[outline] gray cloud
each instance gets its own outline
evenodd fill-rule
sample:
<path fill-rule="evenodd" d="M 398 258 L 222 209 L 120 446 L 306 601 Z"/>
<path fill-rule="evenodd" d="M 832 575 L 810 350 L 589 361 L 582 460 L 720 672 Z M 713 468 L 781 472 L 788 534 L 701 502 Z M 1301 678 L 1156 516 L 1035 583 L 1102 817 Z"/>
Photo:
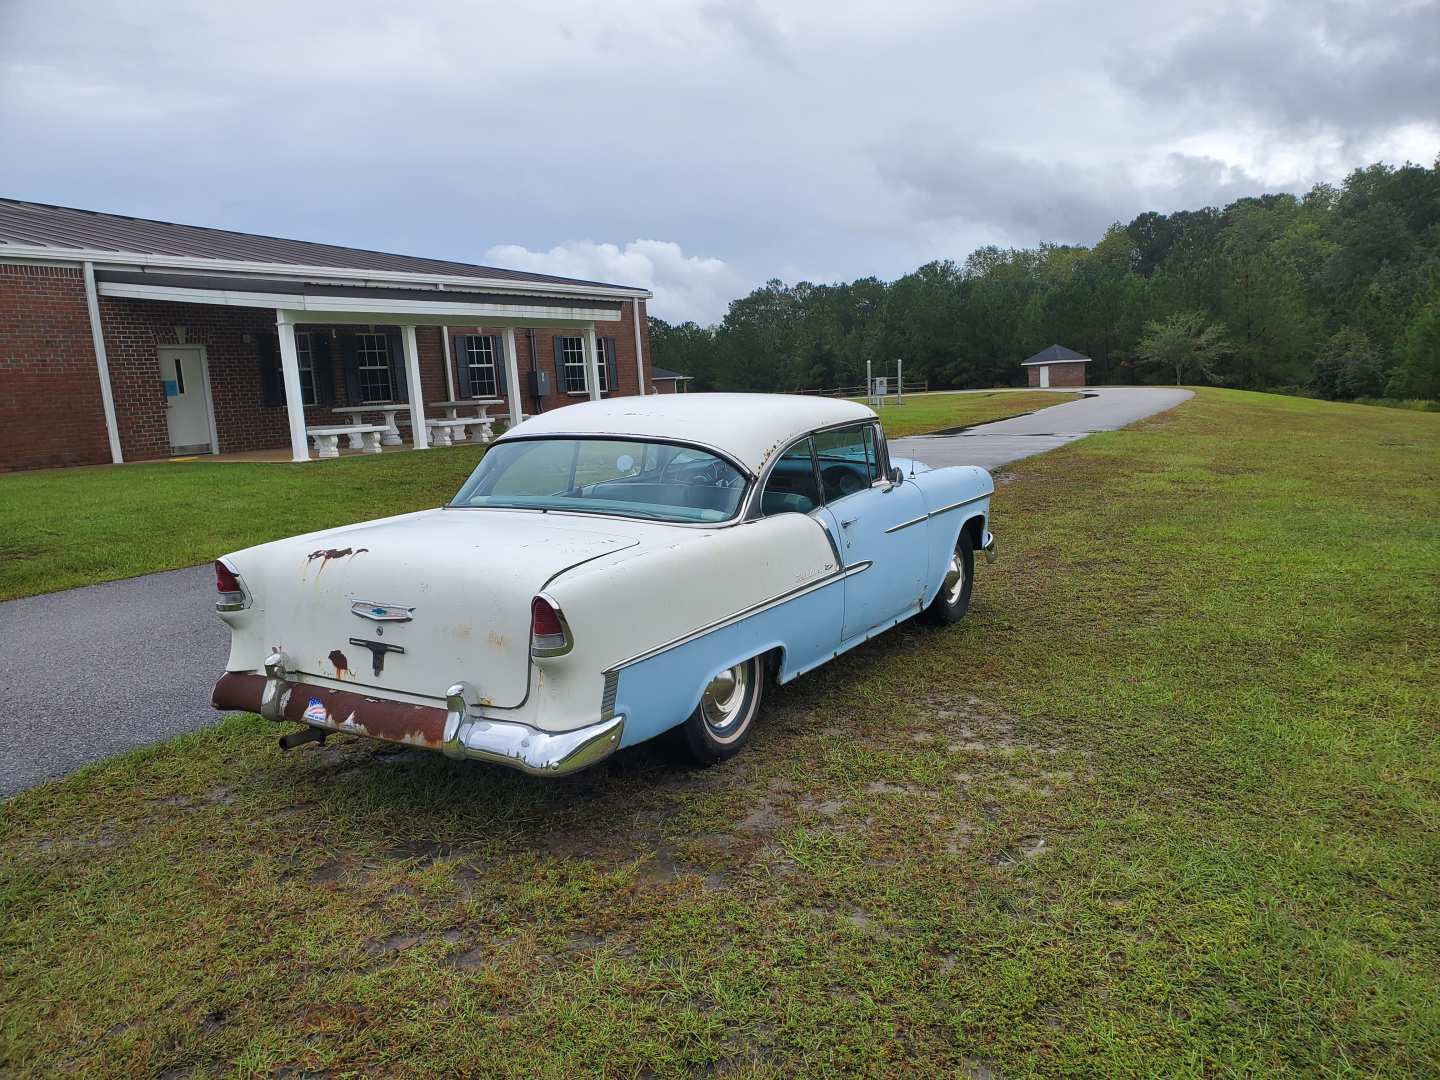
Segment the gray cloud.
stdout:
<path fill-rule="evenodd" d="M 1279 2 L 1246 4 L 1216 11 L 1214 19 L 1191 25 L 1161 51 L 1132 51 L 1111 67 L 1117 80 L 1156 104 L 1182 103 L 1204 109 L 1234 108 L 1287 125 L 1337 129 L 1347 134 L 1368 134 L 1376 124 L 1391 125 L 1407 121 L 1433 123 L 1440 118 L 1440 1 L 1424 0 L 1396 3 L 1373 3 L 1350 0 L 1286 0 Z"/>
<path fill-rule="evenodd" d="M 1067 243 L 1092 244 L 1112 222 L 1127 221 L 1143 209 L 1168 210 L 1225 203 L 1265 188 L 1258 178 L 1213 158 L 1177 153 L 1162 154 L 1150 161 L 1057 162 L 965 144 L 927 144 L 920 140 L 904 140 L 874 150 L 877 169 L 902 192 L 906 207 L 920 219 L 992 226 L 1006 243 L 1032 244 L 1043 240 Z"/>
<path fill-rule="evenodd" d="M 1440 146 L 1433 57 L 1423 51 L 1437 1 L 1379 12 L 1374 5 L 1328 3 L 1311 19 L 1295 7 L 1216 8 L 1212 0 L 1122 0 L 1103 6 L 1044 0 L 1008 5 L 942 0 L 633 0 L 625 6 L 582 0 L 397 5 L 386 0 L 251 0 L 245 7 L 176 0 L 0 0 L 0 193 L 155 217 L 475 261 L 499 258 L 651 276 L 663 318 L 714 318 L 728 288 L 739 292 L 767 278 L 896 276 L 933 257 L 962 258 L 979 243 L 1092 242 L 1112 219 L 1327 180 L 1378 157 L 1430 160 Z"/>

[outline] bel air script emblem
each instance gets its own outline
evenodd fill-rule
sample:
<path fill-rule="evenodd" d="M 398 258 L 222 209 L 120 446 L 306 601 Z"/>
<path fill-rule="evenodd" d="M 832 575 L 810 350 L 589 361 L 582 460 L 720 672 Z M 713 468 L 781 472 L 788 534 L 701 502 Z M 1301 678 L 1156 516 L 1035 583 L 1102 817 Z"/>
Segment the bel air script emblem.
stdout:
<path fill-rule="evenodd" d="M 412 621 L 414 608 L 404 606 L 383 604 L 360 600 L 351 603 L 351 614 L 375 622 L 405 622 Z"/>

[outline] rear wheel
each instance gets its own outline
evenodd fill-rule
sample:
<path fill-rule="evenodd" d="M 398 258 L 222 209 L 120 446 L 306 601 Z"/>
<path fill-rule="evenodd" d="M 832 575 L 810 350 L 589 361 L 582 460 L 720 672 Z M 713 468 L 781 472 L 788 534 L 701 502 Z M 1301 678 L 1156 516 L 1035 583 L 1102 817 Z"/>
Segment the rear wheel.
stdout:
<path fill-rule="evenodd" d="M 967 613 L 973 587 L 974 567 L 974 549 L 968 530 L 962 528 L 938 593 L 925 613 L 926 619 L 937 624 L 951 624 L 959 621 Z"/>
<path fill-rule="evenodd" d="M 754 657 L 721 672 L 705 688 L 698 706 L 688 719 L 675 730 L 677 744 L 687 758 L 704 767 L 732 758 L 747 742 L 763 696 L 764 670 L 761 658 Z"/>

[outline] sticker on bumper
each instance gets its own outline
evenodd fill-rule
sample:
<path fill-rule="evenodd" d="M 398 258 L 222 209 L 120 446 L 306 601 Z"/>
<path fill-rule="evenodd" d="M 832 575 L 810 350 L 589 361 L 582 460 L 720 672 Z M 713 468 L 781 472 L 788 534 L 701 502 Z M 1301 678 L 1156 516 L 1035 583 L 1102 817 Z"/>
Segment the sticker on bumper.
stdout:
<path fill-rule="evenodd" d="M 319 698 L 310 697 L 302 718 L 307 722 L 325 724 L 329 722 L 329 714 L 324 704 Z"/>

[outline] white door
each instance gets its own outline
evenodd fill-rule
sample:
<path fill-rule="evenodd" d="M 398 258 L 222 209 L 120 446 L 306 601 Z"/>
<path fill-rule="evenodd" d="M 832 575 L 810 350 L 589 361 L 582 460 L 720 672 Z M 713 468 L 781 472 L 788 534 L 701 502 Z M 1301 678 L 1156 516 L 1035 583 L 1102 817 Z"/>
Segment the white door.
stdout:
<path fill-rule="evenodd" d="M 167 401 L 167 423 L 171 450 L 175 453 L 211 452 L 212 448 L 210 413 L 202 350 L 192 346 L 169 347 L 159 347 L 159 363 L 162 381 Z"/>
<path fill-rule="evenodd" d="M 1047 388 L 1050 386 L 1049 371 L 1048 366 L 1043 365 L 1039 367 L 1039 388 Z"/>

